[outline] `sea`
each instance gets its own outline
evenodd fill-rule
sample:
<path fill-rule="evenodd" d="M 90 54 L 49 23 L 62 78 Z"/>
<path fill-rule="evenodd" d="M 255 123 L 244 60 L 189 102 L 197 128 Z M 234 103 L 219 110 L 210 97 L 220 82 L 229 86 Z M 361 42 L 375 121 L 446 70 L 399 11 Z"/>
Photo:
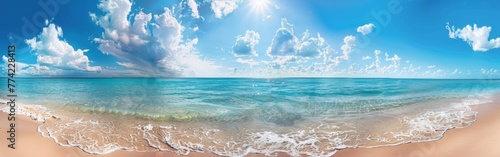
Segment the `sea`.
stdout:
<path fill-rule="evenodd" d="M 432 141 L 440 139 L 447 130 L 466 127 L 475 121 L 476 113 L 474 106 L 494 101 L 500 91 L 500 80 L 418 79 L 350 78 L 16 78 L 16 87 L 18 114 L 24 114 L 36 120 L 44 122 L 37 128 L 41 135 L 52 139 L 60 145 L 78 147 L 87 153 L 96 154 L 106 154 L 118 150 L 141 151 L 170 151 L 180 154 L 187 154 L 191 152 L 211 152 L 221 156 L 244 156 L 251 153 L 270 155 L 280 152 L 287 153 L 293 156 L 332 156 L 339 150 L 349 148 L 366 148 L 395 145 L 414 142 Z M 0 97 L 6 102 L 8 89 Z"/>

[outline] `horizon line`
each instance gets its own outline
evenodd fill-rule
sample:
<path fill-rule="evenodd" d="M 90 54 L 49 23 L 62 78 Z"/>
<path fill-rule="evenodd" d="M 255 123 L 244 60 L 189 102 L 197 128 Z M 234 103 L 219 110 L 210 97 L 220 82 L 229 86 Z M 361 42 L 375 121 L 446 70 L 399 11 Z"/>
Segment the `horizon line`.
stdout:
<path fill-rule="evenodd" d="M 332 77 L 334 76 L 322 77 L 315 76 L 307 77 L 302 76 L 300 77 L 152 77 L 115 77 L 109 76 L 111 77 L 98 76 L 100 77 L 94 76 L 61 76 L 53 77 L 45 76 L 27 77 L 21 76 L 23 77 L 16 77 L 14 78 L 29 79 L 108 79 L 115 78 L 120 79 L 118 78 L 131 79 L 149 78 L 162 79 L 409 79 L 432 80 L 500 80 L 500 78 L 436 78 L 414 77 Z M 1 78 L 10 78 L 8 77 L 2 76 Z"/>

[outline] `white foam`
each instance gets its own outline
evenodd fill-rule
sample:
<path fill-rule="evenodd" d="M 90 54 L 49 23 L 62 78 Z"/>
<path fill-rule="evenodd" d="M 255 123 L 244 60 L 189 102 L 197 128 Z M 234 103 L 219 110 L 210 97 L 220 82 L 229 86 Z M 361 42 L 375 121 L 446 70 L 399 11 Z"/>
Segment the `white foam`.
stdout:
<path fill-rule="evenodd" d="M 89 120 L 89 124 L 90 123 L 93 125 L 98 125 L 99 123 L 99 121 L 95 120 Z"/>
<path fill-rule="evenodd" d="M 343 146 L 347 147 L 349 146 L 344 145 L 345 139 L 341 139 L 338 135 L 343 133 L 337 132 L 331 132 L 330 136 L 317 136 L 317 134 L 311 134 L 310 129 L 307 134 L 305 130 L 300 130 L 298 131 L 292 132 L 284 134 L 279 134 L 274 132 L 268 131 L 262 132 L 252 133 L 251 137 L 254 139 L 252 145 L 246 150 L 244 155 L 251 153 L 259 153 L 267 155 L 270 155 L 277 152 L 283 152 L 287 153 L 292 156 L 303 156 L 301 155 L 324 157 L 331 156 L 336 153 L 338 148 Z M 328 145 L 335 145 L 335 147 L 326 148 L 329 150 L 322 150 L 318 144 L 324 144 L 325 140 L 328 141 Z"/>
<path fill-rule="evenodd" d="M 43 106 L 39 105 L 25 105 L 18 103 L 16 105 L 16 114 L 21 115 L 27 116 L 36 121 L 40 122 L 44 122 L 46 118 L 50 118 L 51 117 L 51 113 Z M 10 113 L 10 108 L 9 106 L 5 106 L 5 107 L 0 109 L 0 111 L 7 113 Z"/>
<path fill-rule="evenodd" d="M 398 143 L 420 142 L 437 140 L 441 138 L 447 130 L 455 128 L 461 128 L 466 127 L 473 123 L 478 112 L 472 110 L 469 106 L 491 102 L 489 100 L 467 99 L 459 103 L 454 103 L 449 107 L 436 111 L 428 111 L 419 115 L 415 117 L 404 117 L 402 123 L 409 125 L 409 128 L 406 130 L 390 132 L 394 137 L 398 139 Z"/>
<path fill-rule="evenodd" d="M 475 119 L 477 112 L 471 110 L 469 106 L 489 102 L 489 100 L 475 99 L 471 98 L 435 110 L 431 109 L 416 115 L 408 115 L 401 119 L 401 124 L 408 126 L 406 130 L 392 130 L 389 136 L 366 134 L 359 132 L 359 124 L 342 122 L 332 120 L 327 123 L 319 123 L 295 130 L 276 131 L 257 128 L 246 132 L 238 132 L 234 135 L 225 130 L 208 125 L 201 127 L 189 127 L 181 125 L 160 125 L 153 123 L 142 123 L 131 125 L 126 128 L 137 128 L 128 130 L 131 134 L 124 134 L 120 131 L 116 131 L 117 126 L 105 120 L 78 118 L 61 117 L 50 126 L 40 126 L 37 130 L 42 136 L 51 138 L 61 146 L 78 147 L 87 153 L 96 154 L 106 154 L 118 150 L 138 150 L 134 145 L 146 145 L 157 150 L 168 151 L 186 155 L 192 151 L 200 152 L 209 151 L 222 156 L 244 156 L 250 153 L 258 153 L 266 155 L 271 155 L 278 152 L 284 152 L 294 156 L 333 156 L 339 149 L 363 147 L 372 147 L 392 145 L 411 142 L 429 141 L 441 138 L 447 129 L 459 127 L 465 127 L 471 124 Z M 31 106 L 27 108 L 20 107 L 19 114 L 27 115 L 39 121 L 44 121 L 51 116 L 44 106 Z M 102 142 L 100 138 L 106 138 L 110 136 L 129 143 L 120 143 L 112 139 Z M 370 142 L 380 143 L 380 145 L 364 145 Z M 64 131 L 71 130 L 78 132 L 70 134 Z M 228 136 L 221 139 L 221 134 Z M 214 135 L 217 139 L 211 139 Z"/>
<path fill-rule="evenodd" d="M 145 131 L 149 131 L 153 129 L 153 126 L 150 124 L 147 125 L 143 127 Z"/>

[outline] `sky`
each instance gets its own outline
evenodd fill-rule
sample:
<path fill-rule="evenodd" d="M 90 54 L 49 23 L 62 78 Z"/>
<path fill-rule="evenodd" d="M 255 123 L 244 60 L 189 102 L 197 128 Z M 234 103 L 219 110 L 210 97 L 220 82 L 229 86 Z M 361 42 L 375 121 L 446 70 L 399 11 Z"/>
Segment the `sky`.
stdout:
<path fill-rule="evenodd" d="M 319 77 L 448 78 L 500 78 L 500 2 L 492 0 L 349 0 L 164 0 L 158 1 L 106 0 L 94 1 L 58 0 L 41 0 L 28 4 L 22 1 L 6 0 L 0 6 L 3 23 L 0 27 L 0 44 L 6 46 L 16 45 L 16 75 L 28 77 L 266 77 Z M 7 56 L 3 53 L 4 73 L 6 73 Z"/>

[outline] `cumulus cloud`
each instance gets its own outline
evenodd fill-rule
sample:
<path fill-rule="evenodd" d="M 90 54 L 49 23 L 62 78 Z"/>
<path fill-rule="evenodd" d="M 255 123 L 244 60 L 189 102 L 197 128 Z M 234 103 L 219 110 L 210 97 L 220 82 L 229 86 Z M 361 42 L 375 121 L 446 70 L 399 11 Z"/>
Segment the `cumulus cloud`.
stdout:
<path fill-rule="evenodd" d="M 325 64 L 328 64 L 328 68 L 326 69 L 330 69 L 333 67 L 337 66 L 343 61 L 349 60 L 350 59 L 350 55 L 353 50 L 355 43 L 356 38 L 354 37 L 355 36 L 349 35 L 345 37 L 344 38 L 344 43 L 341 47 L 342 53 L 342 55 L 333 57 L 330 51 L 326 51 L 323 55 Z"/>
<path fill-rule="evenodd" d="M 375 50 L 374 52 L 375 60 L 376 61 L 374 61 L 369 65 L 366 66 L 365 70 L 368 71 L 376 71 L 380 72 L 381 71 L 380 68 L 381 70 L 380 65 L 380 59 L 379 54 L 380 56 L 381 52 L 380 50 Z"/>
<path fill-rule="evenodd" d="M 319 33 L 315 36 L 311 36 L 310 31 L 305 31 L 300 39 L 294 34 L 293 25 L 288 22 L 287 19 L 282 19 L 281 23 L 281 27 L 277 30 L 271 44 L 266 51 L 268 56 L 274 57 L 275 56 L 289 56 L 312 57 L 316 57 L 328 50 L 328 45 Z"/>
<path fill-rule="evenodd" d="M 273 37 L 271 45 L 269 46 L 267 50 L 267 54 L 270 56 L 284 56 L 291 55 L 295 54 L 296 50 L 296 48 L 295 47 L 298 39 L 297 38 L 293 33 L 293 25 L 289 23 L 286 19 L 282 19 L 281 24 L 281 28 L 279 28 L 276 32 L 275 36 Z"/>
<path fill-rule="evenodd" d="M 212 0 L 211 3 L 211 8 L 215 15 L 215 17 L 221 19 L 222 17 L 227 15 L 237 9 L 238 5 L 241 1 L 242 0 Z"/>
<path fill-rule="evenodd" d="M 34 75 L 45 76 L 58 75 L 62 75 L 63 73 L 61 69 L 51 69 L 47 66 L 42 66 L 38 64 L 32 64 L 34 65 L 30 65 L 28 68 L 21 70 L 23 72 L 20 74 Z"/>
<path fill-rule="evenodd" d="M 318 32 L 316 36 L 316 37 L 310 35 L 309 31 L 305 30 L 307 31 L 303 33 L 303 35 L 301 39 L 298 43 L 297 50 L 297 54 L 298 56 L 309 57 L 315 57 L 323 53 L 327 50 L 326 45 L 327 47 L 327 43 L 325 43 L 325 39 L 321 37 L 321 36 Z"/>
<path fill-rule="evenodd" d="M 111 0 L 107 1 L 102 1 L 97 7 L 106 14 L 99 16 L 94 13 L 90 13 L 91 18 L 96 24 L 104 29 L 101 37 L 93 40 L 100 45 L 98 48 L 103 53 L 116 57 L 121 60 L 116 64 L 129 68 L 142 71 L 144 75 L 175 76 L 199 75 L 212 72 L 219 68 L 211 61 L 202 59 L 200 54 L 194 47 L 198 42 L 198 38 L 183 40 L 182 34 L 185 29 L 174 16 L 172 10 L 168 8 L 164 8 L 164 12 L 160 14 L 145 13 L 141 11 L 135 14 L 131 13 L 132 3 L 128 0 Z M 128 20 L 133 18 L 133 22 Z"/>
<path fill-rule="evenodd" d="M 429 65 L 431 66 L 427 66 L 427 68 L 432 69 L 436 67 L 435 65 Z"/>
<path fill-rule="evenodd" d="M 90 71 L 100 71 L 102 67 L 96 66 L 89 66 L 90 60 L 84 53 L 88 52 L 88 49 L 74 49 L 67 41 L 63 39 L 63 32 L 62 28 L 46 21 L 46 27 L 43 28 L 41 34 L 31 39 L 26 40 L 26 42 L 29 46 L 32 52 L 33 50 L 37 56 L 37 65 L 30 68 L 37 68 L 40 70 L 49 70 L 52 68 L 67 70 Z"/>
<path fill-rule="evenodd" d="M 195 0 L 188 0 L 188 2 L 187 3 L 190 8 L 192 12 L 192 16 L 195 18 L 200 18 L 199 12 L 198 9 L 198 5 Z"/>
<path fill-rule="evenodd" d="M 237 39 L 235 45 L 232 47 L 233 51 L 232 51 L 235 56 L 258 56 L 257 52 L 256 52 L 254 47 L 259 43 L 260 37 L 259 33 L 252 30 L 247 30 L 244 36 L 240 35 L 237 36 Z"/>
<path fill-rule="evenodd" d="M 267 63 L 271 66 L 268 66 L 274 69 L 285 69 L 288 64 L 293 63 L 297 63 L 300 58 L 299 58 L 296 56 L 277 56 L 275 59 Z"/>
<path fill-rule="evenodd" d="M 381 74 L 392 73 L 396 72 L 399 70 L 401 58 L 396 54 L 395 54 L 391 57 L 390 58 L 388 53 L 385 53 L 385 58 L 384 60 L 389 63 L 387 66 L 387 62 L 385 66 L 382 65 L 380 55 L 382 52 L 379 50 L 375 50 L 374 52 L 375 60 L 370 65 L 366 65 L 365 67 L 365 71 L 368 72 Z"/>
<path fill-rule="evenodd" d="M 393 63 L 389 65 L 385 67 L 384 66 L 384 71 L 391 71 L 392 69 L 392 72 L 396 72 L 399 68 L 400 66 L 400 62 L 401 58 L 396 54 L 392 55 L 394 56 L 389 58 L 389 57 L 388 53 L 385 53 L 385 61 L 388 61 Z"/>
<path fill-rule="evenodd" d="M 475 23 L 473 27 L 469 25 L 468 25 L 461 29 L 459 28 L 455 28 L 455 26 L 450 26 L 448 22 L 446 26 L 445 26 L 449 33 L 449 37 L 453 39 L 457 39 L 457 38 L 461 39 L 471 45 L 474 51 L 487 51 L 491 49 L 498 48 L 500 48 L 500 37 L 493 39 L 488 40 L 492 27 L 485 26 L 481 27 L 477 27 Z"/>
<path fill-rule="evenodd" d="M 361 33 L 362 35 L 366 35 L 371 33 L 373 30 L 374 27 L 375 29 L 375 25 L 371 23 L 367 24 L 366 24 L 362 26 L 360 26 L 357 28 L 357 32 Z"/>
<path fill-rule="evenodd" d="M 352 52 L 352 48 L 355 46 L 355 42 L 356 38 L 354 36 L 350 35 L 345 37 L 344 38 L 344 43 L 341 47 L 341 49 L 343 54 L 344 55 L 340 57 L 343 58 L 341 59 L 348 60 L 351 52 Z"/>
<path fill-rule="evenodd" d="M 16 71 L 16 75 L 33 75 L 42 76 L 59 75 L 63 74 L 63 69 L 53 68 L 52 69 L 47 66 L 41 65 L 37 63 L 35 64 L 29 64 L 18 61 L 16 61 L 16 65 L 15 69 Z M 4 56 L 2 56 L 2 59 L 4 63 L 4 65 L 2 69 L 5 71 L 7 71 L 8 63 L 8 57 Z"/>

